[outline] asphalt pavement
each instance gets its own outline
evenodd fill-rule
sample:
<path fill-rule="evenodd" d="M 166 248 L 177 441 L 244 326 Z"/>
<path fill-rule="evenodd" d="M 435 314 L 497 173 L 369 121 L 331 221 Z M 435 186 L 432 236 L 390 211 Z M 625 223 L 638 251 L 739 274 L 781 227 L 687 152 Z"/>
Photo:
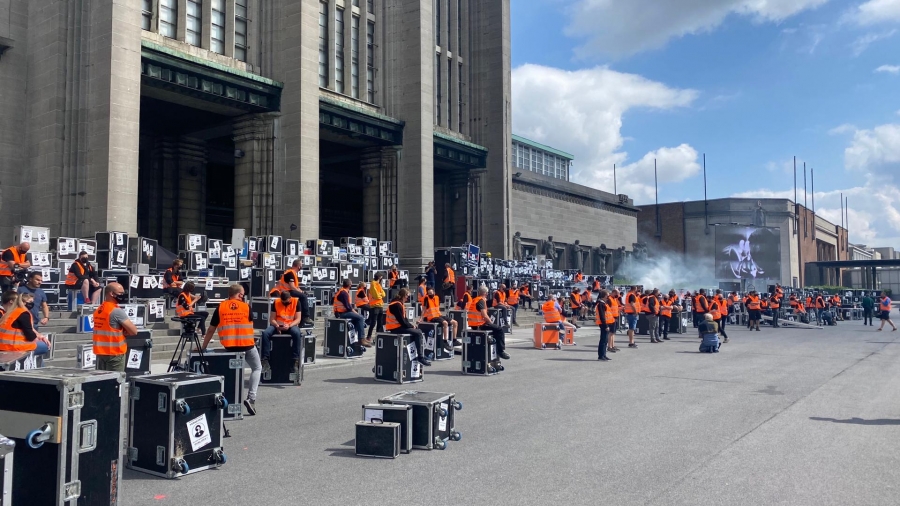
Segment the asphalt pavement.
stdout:
<path fill-rule="evenodd" d="M 530 329 L 518 328 L 510 338 L 505 371 L 491 378 L 460 375 L 460 358 L 427 367 L 424 382 L 408 385 L 374 382 L 371 356 L 357 361 L 329 361 L 308 369 L 302 387 L 260 387 L 257 416 L 228 424 L 233 437 L 223 441 L 229 461 L 222 467 L 170 481 L 126 469 L 121 487 L 121 505 L 195 504 L 436 505 L 476 504 L 509 505 L 583 504 L 648 505 L 889 505 L 900 504 L 900 332 L 879 332 L 856 321 L 818 330 L 763 328 L 762 333 L 727 326 L 731 339 L 718 354 L 700 354 L 694 331 L 658 345 L 639 335 L 639 349 L 628 349 L 625 336 L 616 338 L 620 351 L 608 362 L 597 362 L 598 330 L 589 326 L 576 333 L 577 346 L 545 351 L 530 348 Z M 393 460 L 358 458 L 354 452 L 354 425 L 360 418 L 362 405 L 402 390 L 453 392 L 464 405 L 455 420 L 463 439 L 442 451 L 417 450 Z"/>

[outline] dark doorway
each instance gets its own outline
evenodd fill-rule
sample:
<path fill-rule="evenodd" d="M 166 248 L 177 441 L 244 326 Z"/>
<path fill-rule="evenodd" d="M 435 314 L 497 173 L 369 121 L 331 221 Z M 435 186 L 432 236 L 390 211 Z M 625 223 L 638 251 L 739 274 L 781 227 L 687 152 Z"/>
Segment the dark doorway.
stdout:
<path fill-rule="evenodd" d="M 360 162 L 361 149 L 327 141 L 320 141 L 320 238 L 337 240 L 342 237 L 356 237 L 363 236 L 363 183 Z"/>

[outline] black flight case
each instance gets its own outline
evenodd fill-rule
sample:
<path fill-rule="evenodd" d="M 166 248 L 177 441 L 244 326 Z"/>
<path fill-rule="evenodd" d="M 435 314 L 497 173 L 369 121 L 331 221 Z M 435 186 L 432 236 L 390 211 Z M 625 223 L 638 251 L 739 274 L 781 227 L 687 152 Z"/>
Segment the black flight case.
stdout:
<path fill-rule="evenodd" d="M 325 319 L 325 338 L 323 356 L 327 357 L 344 358 L 358 358 L 362 356 L 361 348 L 359 344 L 359 340 L 355 328 L 349 320 L 338 318 Z"/>
<path fill-rule="evenodd" d="M 407 405 L 412 406 L 412 447 L 419 449 L 446 449 L 447 440 L 459 441 L 463 435 L 455 429 L 455 412 L 462 409 L 462 403 L 455 400 L 455 393 L 447 393 L 412 391 L 404 391 L 379 399 L 379 403 L 387 405 Z"/>
<path fill-rule="evenodd" d="M 418 351 L 409 334 L 377 333 L 375 347 L 376 351 L 374 372 L 376 381 L 395 383 L 400 384 L 422 382 L 424 377 L 422 365 L 416 360 Z"/>
<path fill-rule="evenodd" d="M 452 337 L 444 334 L 443 327 L 440 323 L 432 323 L 422 322 L 417 325 L 424 335 L 424 357 L 432 361 L 449 360 L 455 357 L 452 351 Z M 447 335 L 452 333 L 452 327 L 448 325 Z M 451 348 L 450 353 L 444 348 L 447 343 Z"/>
<path fill-rule="evenodd" d="M 463 341 L 462 368 L 462 374 L 473 375 L 492 375 L 503 370 L 501 364 L 500 366 L 495 342 L 489 331 L 469 330 L 464 334 Z"/>
<path fill-rule="evenodd" d="M 245 353 L 225 350 L 226 349 L 209 349 L 204 352 L 203 359 L 207 365 L 207 371 L 201 371 L 201 357 L 196 354 L 191 355 L 189 368 L 195 373 L 203 373 L 223 377 L 223 393 L 228 404 L 223 413 L 223 418 L 227 421 L 243 419 L 242 408 L 244 396 Z"/>
<path fill-rule="evenodd" d="M 401 436 L 400 423 L 383 422 L 380 418 L 356 423 L 355 446 L 357 456 L 384 458 L 395 458 L 399 456 L 401 451 Z"/>
<path fill-rule="evenodd" d="M 412 405 L 371 404 L 362 406 L 363 418 L 365 422 L 370 422 L 374 419 L 380 419 L 385 422 L 396 423 L 400 424 L 400 450 L 404 453 L 410 453 L 412 446 L 412 430 L 413 422 Z"/>

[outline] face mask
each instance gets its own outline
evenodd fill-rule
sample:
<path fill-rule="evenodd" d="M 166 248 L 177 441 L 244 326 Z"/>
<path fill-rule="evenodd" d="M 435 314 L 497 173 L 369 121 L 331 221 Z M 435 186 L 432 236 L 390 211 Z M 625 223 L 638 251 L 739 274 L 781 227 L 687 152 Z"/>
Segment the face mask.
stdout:
<path fill-rule="evenodd" d="M 33 303 L 35 302 L 27 302 L 29 303 L 25 303 L 25 307 L 30 310 L 31 309 L 33 309 L 35 304 Z"/>
<path fill-rule="evenodd" d="M 87 257 L 85 258 L 80 259 L 80 262 L 85 265 L 89 263 L 89 261 Z"/>
<path fill-rule="evenodd" d="M 124 303 L 128 301 L 127 296 L 124 292 L 120 294 L 116 294 L 113 296 L 114 300 L 115 300 L 120 303 Z"/>

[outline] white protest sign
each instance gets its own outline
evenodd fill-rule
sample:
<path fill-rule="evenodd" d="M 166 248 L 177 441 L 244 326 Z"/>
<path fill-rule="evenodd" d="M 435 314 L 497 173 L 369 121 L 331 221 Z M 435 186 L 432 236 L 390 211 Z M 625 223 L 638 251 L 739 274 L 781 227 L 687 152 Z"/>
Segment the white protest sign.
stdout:
<path fill-rule="evenodd" d="M 191 420 L 186 423 L 192 449 L 195 453 L 199 449 L 211 443 L 211 438 L 208 424 L 206 414 L 203 414 L 198 417 Z"/>

